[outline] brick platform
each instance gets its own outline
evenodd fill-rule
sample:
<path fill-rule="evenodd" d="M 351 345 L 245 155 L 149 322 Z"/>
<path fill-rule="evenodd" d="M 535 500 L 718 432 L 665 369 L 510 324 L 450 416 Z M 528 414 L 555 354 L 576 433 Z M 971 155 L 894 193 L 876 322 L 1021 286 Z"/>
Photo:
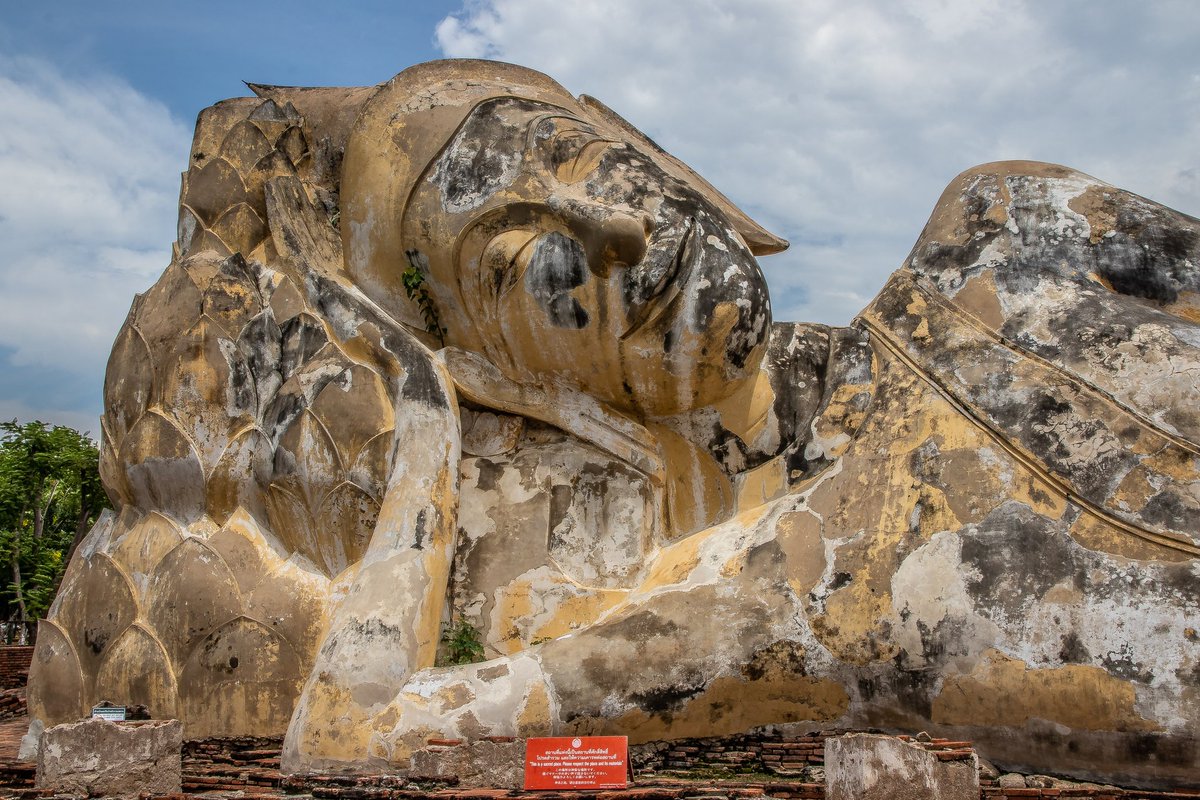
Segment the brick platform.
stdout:
<path fill-rule="evenodd" d="M 24 718 L 27 714 L 26 699 L 26 691 L 24 687 L 5 689 L 0 690 L 0 720 L 5 720 L 20 717 Z"/>
<path fill-rule="evenodd" d="M 34 650 L 33 646 L 4 645 L 0 647 L 0 689 L 23 688 L 26 684 Z"/>
<path fill-rule="evenodd" d="M 631 760 L 635 769 L 635 784 L 625 791 L 528 792 L 486 789 L 457 789 L 450 778 L 438 782 L 394 776 L 281 776 L 278 770 L 280 739 L 250 737 L 185 742 L 183 754 L 183 795 L 172 796 L 172 800 L 207 800 L 220 797 L 284 798 L 306 795 L 315 798 L 358 800 L 562 800 L 824 800 L 824 782 L 788 779 L 784 772 L 812 774 L 824 765 L 824 737 L 842 732 L 830 731 L 801 737 L 745 736 L 631 747 Z M 1100 787 L 1047 788 L 1002 788 L 994 781 L 982 780 L 981 800 L 1012 798 L 1089 798 L 1093 800 L 1200 800 L 1200 791 L 1158 792 Z M 0 797 L 46 798 L 50 793 L 33 789 L 34 765 L 16 761 L 19 744 L 29 722 L 22 717 L 0 721 Z M 970 743 L 935 739 L 920 743 L 946 761 L 971 757 Z M 735 769 L 748 774 L 718 778 L 703 775 L 718 768 L 730 773 Z M 667 772 L 696 773 L 687 779 Z"/>

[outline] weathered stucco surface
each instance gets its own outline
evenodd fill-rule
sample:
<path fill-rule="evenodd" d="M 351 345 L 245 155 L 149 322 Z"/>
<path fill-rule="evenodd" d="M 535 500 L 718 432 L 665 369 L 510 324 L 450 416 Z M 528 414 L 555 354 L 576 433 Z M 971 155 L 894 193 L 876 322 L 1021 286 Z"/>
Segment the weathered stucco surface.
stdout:
<path fill-rule="evenodd" d="M 256 89 L 202 112 L 181 195 L 179 241 L 163 278 L 134 304 L 108 365 L 102 472 L 115 507 L 81 546 L 40 636 L 31 677 L 30 713 L 46 725 L 76 718 L 98 699 L 147 704 L 156 716 L 182 718 L 186 736 L 286 733 L 285 770 L 403 769 L 428 738 L 620 732 L 635 742 L 741 732 L 756 727 L 917 729 L 976 741 L 983 756 L 1006 767 L 1163 786 L 1193 782 L 1200 768 L 1200 222 L 1062 167 L 1014 161 L 977 167 L 952 181 L 908 259 L 849 328 L 774 322 L 755 257 L 785 246 L 596 100 L 572 97 L 542 74 L 488 62 L 437 62 L 412 68 L 378 89 Z M 488 661 L 435 668 L 439 634 L 452 619 L 479 630 Z"/>

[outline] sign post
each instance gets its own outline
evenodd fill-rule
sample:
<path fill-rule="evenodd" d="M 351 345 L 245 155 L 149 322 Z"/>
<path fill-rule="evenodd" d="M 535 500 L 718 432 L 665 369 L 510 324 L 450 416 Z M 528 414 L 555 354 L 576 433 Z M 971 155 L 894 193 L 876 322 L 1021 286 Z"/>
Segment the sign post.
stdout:
<path fill-rule="evenodd" d="M 623 789 L 628 787 L 628 739 L 623 736 L 601 736 L 597 737 L 557 737 L 531 738 L 527 740 L 524 789 L 528 790 Z"/>
<path fill-rule="evenodd" d="M 122 706 L 94 706 L 91 715 L 94 718 L 99 718 L 111 721 L 125 721 L 127 717 L 126 714 L 126 707 Z"/>

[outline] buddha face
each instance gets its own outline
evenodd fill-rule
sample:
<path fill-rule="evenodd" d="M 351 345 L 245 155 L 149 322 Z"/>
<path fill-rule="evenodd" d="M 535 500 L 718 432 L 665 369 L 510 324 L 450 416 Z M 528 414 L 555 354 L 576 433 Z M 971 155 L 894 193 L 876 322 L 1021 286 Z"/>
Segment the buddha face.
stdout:
<path fill-rule="evenodd" d="M 599 122 L 551 105 L 515 98 L 497 98 L 477 106 L 415 187 L 404 222 L 407 241 L 418 244 L 406 255 L 428 273 L 449 344 L 480 352 L 515 381 L 563 381 L 619 409 L 648 416 L 662 416 L 710 404 L 728 395 L 758 370 L 770 326 L 769 300 L 763 275 L 749 250 L 720 211 L 700 191 L 668 173 L 653 158 Z"/>

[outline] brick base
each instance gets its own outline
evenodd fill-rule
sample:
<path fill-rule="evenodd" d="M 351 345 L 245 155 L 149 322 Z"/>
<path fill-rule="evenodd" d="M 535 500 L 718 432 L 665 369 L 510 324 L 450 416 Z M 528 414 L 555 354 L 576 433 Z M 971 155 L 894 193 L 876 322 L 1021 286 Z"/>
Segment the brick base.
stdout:
<path fill-rule="evenodd" d="M 236 791 L 259 798 L 279 798 L 302 793 L 318 798 L 355 800 L 497 800 L 501 798 L 528 798 L 532 800 L 753 800 L 824 800 L 824 782 L 807 779 L 824 765 L 824 739 L 843 731 L 824 731 L 801 737 L 750 735 L 643 745 L 632 747 L 630 755 L 635 771 L 635 783 L 626 791 L 528 792 L 488 789 L 459 789 L 452 778 L 416 781 L 400 775 L 354 776 L 281 776 L 278 769 L 281 739 L 248 737 L 185 742 L 183 752 L 183 794 L 173 799 L 193 798 L 201 792 Z M 1002 788 L 994 781 L 981 781 L 981 800 L 1012 798 L 1090 798 L 1094 800 L 1200 800 L 1200 791 L 1159 792 L 1101 787 L 1055 788 Z M 46 792 L 33 789 L 33 765 L 0 758 L 0 796 L 34 799 L 49 796 Z M 947 759 L 970 757 L 969 743 L 933 740 L 925 745 Z M 721 779 L 703 777 L 704 771 L 723 773 Z M 25 722 L 14 720 L 4 724 L 16 730 Z M 688 772 L 688 780 L 672 773 Z M 804 776 L 789 780 L 788 772 Z"/>

